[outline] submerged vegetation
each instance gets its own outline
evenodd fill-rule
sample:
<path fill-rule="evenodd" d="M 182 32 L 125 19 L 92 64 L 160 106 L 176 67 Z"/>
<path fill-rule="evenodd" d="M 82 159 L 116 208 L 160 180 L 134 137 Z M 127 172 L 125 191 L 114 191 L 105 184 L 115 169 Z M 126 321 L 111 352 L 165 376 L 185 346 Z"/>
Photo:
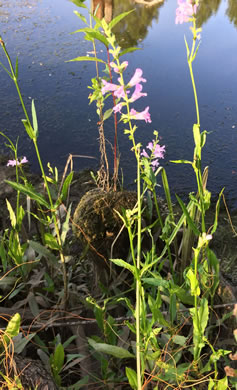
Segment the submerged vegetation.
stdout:
<path fill-rule="evenodd" d="M 194 142 L 193 160 L 182 159 L 172 163 L 189 165 L 196 179 L 196 187 L 189 197 L 187 204 L 176 194 L 177 204 L 173 206 L 167 175 L 162 163 L 167 148 L 160 143 L 159 132 L 154 129 L 154 138 L 143 146 L 136 139 L 140 121 L 151 122 L 152 116 L 146 103 L 145 76 L 141 68 L 136 68 L 132 77 L 128 77 L 129 56 L 136 48 L 121 49 L 113 32 L 119 22 L 132 15 L 132 11 L 123 12 L 110 21 L 98 17 L 98 6 L 88 12 L 88 20 L 79 10 L 86 7 L 83 0 L 71 0 L 80 9 L 74 13 L 85 23 L 85 27 L 74 32 L 83 34 L 93 45 L 93 55 L 74 58 L 70 61 L 94 61 L 96 74 L 90 86 L 89 102 L 96 105 L 101 158 L 98 172 L 73 173 L 73 158 L 70 154 L 62 175 L 49 162 L 46 170 L 42 163 L 38 143 L 39 130 L 35 105 L 32 99 L 31 118 L 24 103 L 18 81 L 18 59 L 14 67 L 2 37 L 0 43 L 7 60 L 8 68 L 1 64 L 15 85 L 25 117 L 22 121 L 26 132 L 33 144 L 41 171 L 41 179 L 29 173 L 27 156 L 18 156 L 18 140 L 15 145 L 4 133 L 0 133 L 10 150 L 11 159 L 1 159 L 1 182 L 5 182 L 2 192 L 6 198 L 0 219 L 1 321 L 1 342 L 0 381 L 2 389 L 161 389 L 196 389 L 221 390 L 237 388 L 236 347 L 237 336 L 236 323 L 237 316 L 236 293 L 231 282 L 224 277 L 230 273 L 228 261 L 222 274 L 219 256 L 230 256 L 224 247 L 226 230 L 218 236 L 220 203 L 224 197 L 223 188 L 215 205 L 211 200 L 211 194 L 208 190 L 208 167 L 202 168 L 202 151 L 208 137 L 207 131 L 202 130 L 193 65 L 199 49 L 202 31 L 196 21 L 200 0 L 178 0 L 175 22 L 189 24 L 192 40 L 185 38 L 188 65 L 193 89 L 196 116 L 192 131 Z M 129 138 L 137 164 L 136 191 L 132 192 L 123 189 L 119 179 L 119 143 L 122 135 L 117 132 L 119 121 L 124 125 L 124 136 Z M 113 163 L 108 158 L 104 122 L 110 118 L 114 121 Z M 107 58 L 99 58 L 96 51 L 96 40 L 105 45 Z M 137 111 L 135 102 L 141 98 L 145 109 Z M 158 194 L 159 186 L 163 186 L 164 200 Z M 8 224 L 4 221 L 8 212 Z"/>

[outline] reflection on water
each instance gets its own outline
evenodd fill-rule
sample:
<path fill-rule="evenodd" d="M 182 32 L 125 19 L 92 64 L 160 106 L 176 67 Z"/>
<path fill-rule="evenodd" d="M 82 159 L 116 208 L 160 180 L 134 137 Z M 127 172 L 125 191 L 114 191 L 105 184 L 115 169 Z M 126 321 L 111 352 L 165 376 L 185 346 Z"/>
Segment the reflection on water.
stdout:
<path fill-rule="evenodd" d="M 48 162 L 63 169 L 69 153 L 96 157 L 99 163 L 97 119 L 94 105 L 88 106 L 88 86 L 95 75 L 94 63 L 64 62 L 93 50 L 90 42 L 83 40 L 83 34 L 69 34 L 85 26 L 72 12 L 78 8 L 68 0 L 57 0 L 57 7 L 53 0 L 0 0 L 0 32 L 14 61 L 19 55 L 19 72 L 20 84 L 27 107 L 30 111 L 31 101 L 35 97 L 39 126 L 39 143 L 44 165 Z M 149 105 L 152 121 L 150 125 L 139 122 L 138 141 L 145 145 L 151 140 L 154 128 L 158 130 L 167 151 L 164 163 L 166 167 L 172 191 L 180 194 L 195 190 L 192 169 L 171 165 L 168 161 L 185 158 L 192 159 L 193 148 L 192 125 L 195 118 L 195 111 L 191 85 L 188 70 L 183 35 L 190 39 L 188 25 L 176 26 L 174 22 L 175 16 L 176 0 L 166 0 L 158 4 L 153 0 L 149 0 L 149 8 L 142 4 L 143 0 L 94 0 L 94 11 L 99 5 L 97 17 L 105 17 L 108 22 L 119 13 L 135 9 L 130 15 L 114 27 L 119 45 L 124 48 L 137 45 L 143 49 L 123 57 L 130 62 L 125 75 L 128 80 L 136 67 L 141 67 L 147 80 L 143 90 L 148 94 L 147 99 L 137 101 L 134 107 L 138 111 L 144 109 L 144 104 Z M 209 132 L 203 155 L 203 164 L 210 166 L 208 189 L 216 194 L 222 186 L 226 186 L 226 192 L 237 208 L 237 84 L 236 80 L 237 58 L 237 0 L 201 0 L 198 15 L 198 23 L 203 26 L 202 41 L 195 64 L 195 74 L 200 104 L 201 126 Z M 4 131 L 14 142 L 19 135 L 19 154 L 27 156 L 34 170 L 38 168 L 32 144 L 25 136 L 25 132 L 21 122 L 23 115 L 14 86 L 3 70 L 0 68 L 0 131 Z M 136 172 L 129 141 L 123 134 L 122 125 L 119 134 L 119 143 L 121 155 L 121 165 L 125 173 L 125 180 L 132 182 Z M 75 169 L 82 169 L 88 167 L 97 168 L 96 163 L 92 164 L 94 160 L 79 159 L 74 162 Z M 113 144 L 113 124 L 105 122 L 106 138 Z M 106 54 L 103 45 L 97 44 L 98 54 L 105 60 Z M 0 50 L 0 61 L 7 65 L 2 52 Z M 92 0 L 86 0 L 86 5 L 90 8 Z M 0 138 L 0 152 L 4 143 Z M 112 151 L 108 156 L 112 162 Z M 86 15 L 81 7 L 79 11 Z"/>
<path fill-rule="evenodd" d="M 228 0 L 228 7 L 226 13 L 229 18 L 230 21 L 233 22 L 236 27 L 237 27 L 237 1 L 235 0 Z"/>
<path fill-rule="evenodd" d="M 108 24 L 112 19 L 113 17 L 113 0 L 92 0 L 92 10 L 94 14 L 96 11 L 96 16 L 101 20 L 103 17 Z"/>
<path fill-rule="evenodd" d="M 159 16 L 159 9 L 163 6 L 164 2 L 156 4 L 151 7 L 145 7 L 144 5 L 138 4 L 133 0 L 114 0 L 114 17 L 123 12 L 125 12 L 133 9 L 134 11 L 119 23 L 113 30 L 116 36 L 118 44 L 123 48 L 126 48 L 131 46 L 135 46 L 147 36 L 149 27 L 151 27 L 152 23 L 155 20 L 158 24 Z"/>

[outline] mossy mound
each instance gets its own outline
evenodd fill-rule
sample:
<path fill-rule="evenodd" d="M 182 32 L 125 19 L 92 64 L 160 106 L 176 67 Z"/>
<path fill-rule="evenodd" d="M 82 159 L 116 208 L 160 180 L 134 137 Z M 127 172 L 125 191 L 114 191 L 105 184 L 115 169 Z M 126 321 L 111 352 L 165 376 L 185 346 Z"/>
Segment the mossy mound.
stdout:
<path fill-rule="evenodd" d="M 111 246 L 122 227 L 123 223 L 117 212 L 122 213 L 122 209 L 131 209 L 135 206 L 137 199 L 136 193 L 127 191 L 117 192 L 104 192 L 98 189 L 94 189 L 87 192 L 81 199 L 75 211 L 73 219 L 73 226 L 74 234 L 81 240 L 86 243 L 88 243 L 107 259 L 110 255 Z M 114 246 L 113 255 L 121 257 L 128 255 L 129 249 L 128 235 L 125 227 L 120 235 Z"/>

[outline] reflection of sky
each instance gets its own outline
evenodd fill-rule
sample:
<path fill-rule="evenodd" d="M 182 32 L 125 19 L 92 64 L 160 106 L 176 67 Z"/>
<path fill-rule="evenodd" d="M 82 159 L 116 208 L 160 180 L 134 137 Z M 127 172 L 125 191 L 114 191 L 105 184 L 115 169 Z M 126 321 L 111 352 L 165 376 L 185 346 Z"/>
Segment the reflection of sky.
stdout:
<path fill-rule="evenodd" d="M 64 0 L 57 0 L 57 7 L 49 0 L 36 0 L 27 2 L 19 1 L 15 4 L 7 2 L 0 9 L 1 33 L 13 58 L 19 53 L 20 86 L 30 108 L 30 97 L 34 97 L 39 117 L 40 131 L 39 142 L 45 164 L 48 160 L 62 167 L 69 153 L 98 156 L 97 131 L 94 105 L 88 107 L 88 94 L 87 85 L 95 74 L 93 64 L 81 63 L 65 63 L 66 60 L 85 54 L 91 47 L 90 43 L 82 41 L 79 34 L 69 35 L 70 32 L 82 27 L 82 23 L 72 12 L 77 8 L 71 3 Z M 153 129 L 157 129 L 167 147 L 166 165 L 172 189 L 179 193 L 196 190 L 191 169 L 167 163 L 171 159 L 192 159 L 193 148 L 192 125 L 195 120 L 195 110 L 191 84 L 186 59 L 185 45 L 183 38 L 185 33 L 190 44 L 191 35 L 187 25 L 174 25 L 176 1 L 167 0 L 159 10 L 159 22 L 153 21 L 152 27 L 148 27 L 147 37 L 140 44 L 141 50 L 127 56 L 129 63 L 125 76 L 129 79 L 136 67 L 141 67 L 147 80 L 144 89 L 149 96 L 138 101 L 135 107 L 141 109 L 149 104 L 153 123 L 146 125 L 140 122 L 137 135 L 144 145 L 148 143 L 152 136 Z M 202 41 L 194 66 L 194 71 L 200 104 L 201 126 L 212 133 L 207 136 L 207 144 L 203 152 L 204 164 L 210 165 L 209 188 L 215 192 L 225 185 L 230 198 L 234 198 L 237 206 L 235 191 L 237 183 L 237 86 L 236 80 L 237 58 L 237 31 L 226 16 L 227 1 L 222 1 L 220 8 L 203 26 Z M 0 70 L 1 93 L 0 104 L 1 129 L 14 139 L 18 134 L 20 152 L 27 155 L 35 167 L 34 153 L 31 144 L 23 138 L 24 131 L 19 119 L 23 118 L 12 83 L 4 72 Z M 135 165 L 128 140 L 122 133 L 121 127 L 120 138 L 121 164 L 123 168 L 126 181 L 131 181 L 135 174 Z M 78 169 L 93 165 L 90 159 L 78 159 L 75 164 Z M 113 142 L 113 124 L 109 121 L 106 125 L 106 136 Z M 5 63 L 1 52 L 0 60 Z"/>

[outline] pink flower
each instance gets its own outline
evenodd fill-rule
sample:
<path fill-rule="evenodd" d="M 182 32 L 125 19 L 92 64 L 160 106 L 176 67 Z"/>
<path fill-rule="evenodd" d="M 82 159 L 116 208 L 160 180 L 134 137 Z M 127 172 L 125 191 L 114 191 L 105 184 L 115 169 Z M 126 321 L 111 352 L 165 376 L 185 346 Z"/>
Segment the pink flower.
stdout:
<path fill-rule="evenodd" d="M 113 112 L 115 113 L 119 113 L 117 112 L 121 113 L 121 110 L 124 104 L 122 103 L 118 103 L 117 105 L 113 107 Z"/>
<path fill-rule="evenodd" d="M 164 158 L 165 148 L 165 144 L 164 146 L 160 146 L 158 143 L 158 139 L 156 139 L 151 142 L 150 141 L 146 147 L 146 149 L 150 150 L 151 152 L 150 157 L 144 148 L 141 154 L 141 156 L 142 156 L 149 159 L 153 171 L 157 170 L 156 169 L 159 165 L 159 159 Z"/>
<path fill-rule="evenodd" d="M 145 150 L 144 148 L 142 152 L 141 151 L 141 156 L 143 156 L 147 158 L 149 158 L 149 156 Z"/>
<path fill-rule="evenodd" d="M 136 84 L 135 89 L 135 90 L 132 95 L 130 101 L 133 102 L 137 100 L 141 97 L 143 96 L 147 96 L 147 93 L 141 93 L 141 92 L 143 88 L 144 87 L 140 84 Z"/>
<path fill-rule="evenodd" d="M 107 92 L 109 92 L 116 91 L 119 87 L 118 85 L 110 83 L 103 79 L 102 80 L 103 86 L 101 90 L 101 91 L 103 95 Z"/>
<path fill-rule="evenodd" d="M 121 86 L 117 86 L 117 88 L 114 93 L 114 95 L 118 98 L 124 98 L 125 96 L 124 88 L 121 84 Z"/>
<path fill-rule="evenodd" d="M 13 166 L 11 167 L 18 165 L 23 164 L 28 162 L 27 158 L 24 156 L 20 162 L 17 160 L 8 160 L 7 166 Z"/>
<path fill-rule="evenodd" d="M 149 105 L 145 110 L 141 112 L 137 112 L 136 110 L 132 109 L 131 108 L 130 115 L 133 118 L 131 119 L 141 120 L 145 120 L 146 124 L 147 122 L 151 123 L 150 113 L 148 112 L 149 110 Z"/>
<path fill-rule="evenodd" d="M 128 65 L 128 61 L 124 61 L 120 66 L 121 67 L 117 67 L 117 65 L 113 62 L 110 63 L 110 65 L 116 73 L 118 73 L 122 72 L 126 69 Z"/>
<path fill-rule="evenodd" d="M 130 87 L 132 87 L 140 83 L 141 82 L 146 82 L 146 79 L 145 79 L 141 77 L 143 73 L 142 69 L 138 68 L 135 71 L 134 75 L 133 76 L 129 82 L 128 85 Z"/>
<path fill-rule="evenodd" d="M 154 157 L 157 158 L 162 158 L 163 160 L 164 156 L 165 150 L 165 145 L 161 146 L 158 144 L 157 143 L 153 152 Z"/>
<path fill-rule="evenodd" d="M 178 0 L 178 7 L 176 10 L 176 17 L 175 22 L 176 24 L 180 23 L 181 24 L 185 22 L 188 22 L 192 16 L 196 13 L 197 9 L 197 5 L 195 3 L 193 6 L 193 1 L 191 0 Z"/>

